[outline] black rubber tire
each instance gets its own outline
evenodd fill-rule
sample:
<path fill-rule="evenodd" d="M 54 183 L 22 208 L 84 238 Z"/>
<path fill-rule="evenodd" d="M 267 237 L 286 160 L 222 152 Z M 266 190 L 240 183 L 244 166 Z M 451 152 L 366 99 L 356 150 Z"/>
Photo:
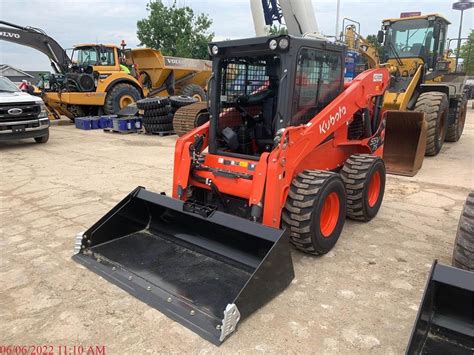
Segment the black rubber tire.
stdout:
<path fill-rule="evenodd" d="M 471 271 L 474 271 L 474 190 L 468 196 L 464 205 L 459 222 L 453 251 L 452 266 Z"/>
<path fill-rule="evenodd" d="M 151 117 L 165 115 L 167 115 L 169 111 L 170 113 L 170 106 L 167 105 L 160 108 L 148 109 L 146 109 L 144 111 L 144 116 Z"/>
<path fill-rule="evenodd" d="M 321 255 L 330 251 L 334 246 L 339 238 L 344 225 L 346 213 L 346 194 L 343 182 L 339 174 L 325 171 L 311 170 L 306 170 L 294 177 L 282 214 L 282 226 L 290 230 L 290 242 L 298 249 L 304 252 L 316 255 Z M 337 217 L 337 223 L 331 233 L 326 237 L 323 236 L 320 226 L 320 214 L 327 196 L 334 191 L 339 198 L 339 213 Z"/>
<path fill-rule="evenodd" d="M 346 188 L 347 198 L 347 217 L 356 220 L 365 221 L 369 221 L 376 216 L 382 203 L 385 189 L 386 175 L 385 166 L 383 160 L 379 157 L 366 154 L 354 154 L 347 159 L 341 171 L 341 176 Z M 371 206 L 369 203 L 369 189 L 372 177 L 378 172 L 380 184 L 379 193 L 376 202 Z"/>
<path fill-rule="evenodd" d="M 141 99 L 141 95 L 138 89 L 133 86 L 129 84 L 123 83 L 119 83 L 114 86 L 107 94 L 104 106 L 104 110 L 105 114 L 110 115 L 118 113 L 121 110 L 120 105 L 120 98 L 125 95 L 129 95 L 133 98 L 135 102 Z"/>
<path fill-rule="evenodd" d="M 148 124 L 150 132 L 155 133 L 166 133 L 172 131 L 173 131 L 173 125 L 170 123 L 166 124 Z"/>
<path fill-rule="evenodd" d="M 436 156 L 440 151 L 445 139 L 446 135 L 449 111 L 449 101 L 446 94 L 439 92 L 424 92 L 419 96 L 415 105 L 414 111 L 419 112 L 425 112 L 425 119 L 427 123 L 427 135 L 425 155 L 428 156 Z"/>
<path fill-rule="evenodd" d="M 454 117 L 454 122 L 448 126 L 445 141 L 450 142 L 457 142 L 461 137 L 464 129 L 467 112 L 467 93 L 462 98 L 456 102 L 456 106 L 453 113 Z"/>
<path fill-rule="evenodd" d="M 181 95 L 192 97 L 197 99 L 197 102 L 206 101 L 207 97 L 205 92 L 202 87 L 196 84 L 189 84 L 182 88 L 180 92 Z"/>
<path fill-rule="evenodd" d="M 168 115 L 164 115 L 166 116 L 160 116 L 150 117 L 144 116 L 143 118 L 143 122 L 147 124 L 170 124 L 172 123 L 172 119 L 169 118 Z"/>
<path fill-rule="evenodd" d="M 142 110 L 152 109 L 156 109 L 164 107 L 170 104 L 170 101 L 168 97 L 150 97 L 137 101 L 137 107 Z"/>
<path fill-rule="evenodd" d="M 48 142 L 49 138 L 49 129 L 47 133 L 47 134 L 43 136 L 39 137 L 34 137 L 35 142 L 38 143 L 42 144 Z"/>
<path fill-rule="evenodd" d="M 189 105 L 196 102 L 193 98 L 189 96 L 180 95 L 178 96 L 171 96 L 170 98 L 171 106 L 175 108 L 177 108 Z"/>

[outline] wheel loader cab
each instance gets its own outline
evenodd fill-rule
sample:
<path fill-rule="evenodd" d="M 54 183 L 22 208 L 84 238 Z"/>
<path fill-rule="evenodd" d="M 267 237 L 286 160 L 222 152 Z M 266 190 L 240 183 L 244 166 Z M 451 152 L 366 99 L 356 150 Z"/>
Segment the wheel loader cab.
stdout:
<path fill-rule="evenodd" d="M 209 48 L 213 56 L 213 66 L 214 78 L 211 83 L 211 113 L 209 153 L 213 154 L 243 156 L 257 161 L 262 153 L 272 151 L 279 133 L 284 127 L 305 124 L 343 91 L 343 79 L 344 47 L 321 40 L 299 38 L 288 36 L 279 36 L 211 43 Z"/>
<path fill-rule="evenodd" d="M 448 21 L 440 15 L 432 14 L 433 15 L 417 16 L 394 19 L 388 19 L 383 21 L 383 30 L 385 35 L 384 50 L 384 61 L 392 64 L 397 68 L 400 76 L 413 76 L 413 75 L 418 63 L 424 65 L 426 71 L 432 71 L 437 69 L 437 63 L 443 59 L 444 54 Z"/>

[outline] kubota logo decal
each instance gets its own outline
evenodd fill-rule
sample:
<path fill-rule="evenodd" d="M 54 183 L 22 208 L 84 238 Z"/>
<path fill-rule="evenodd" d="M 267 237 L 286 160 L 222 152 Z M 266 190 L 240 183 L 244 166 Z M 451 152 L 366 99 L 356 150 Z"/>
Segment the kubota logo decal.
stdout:
<path fill-rule="evenodd" d="M 345 115 L 347 111 L 345 106 L 340 106 L 337 112 L 335 113 L 330 115 L 328 119 L 320 123 L 319 126 L 320 133 L 323 134 L 325 133 L 341 119 L 343 115 Z"/>
<path fill-rule="evenodd" d="M 19 39 L 20 37 L 20 35 L 16 33 L 14 33 L 2 31 L 1 33 L 0 31 L 0 36 L 11 38 L 14 38 Z"/>

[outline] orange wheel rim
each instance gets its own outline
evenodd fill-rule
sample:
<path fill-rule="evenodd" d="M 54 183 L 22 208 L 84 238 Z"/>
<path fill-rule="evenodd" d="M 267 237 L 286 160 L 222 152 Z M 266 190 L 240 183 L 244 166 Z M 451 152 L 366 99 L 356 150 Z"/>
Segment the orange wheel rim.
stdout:
<path fill-rule="evenodd" d="M 191 97 L 196 100 L 198 101 L 196 102 L 200 102 L 203 101 L 201 96 L 199 94 L 195 94 Z"/>
<path fill-rule="evenodd" d="M 340 208 L 340 202 L 339 197 L 336 192 L 331 192 L 325 199 L 323 206 L 320 213 L 320 227 L 321 233 L 325 238 L 330 237 L 336 227 L 339 218 Z"/>
<path fill-rule="evenodd" d="M 132 96 L 128 95 L 125 95 L 121 97 L 119 101 L 119 105 L 120 109 L 121 109 L 131 104 L 135 101 Z"/>
<path fill-rule="evenodd" d="M 379 171 L 376 171 L 372 176 L 369 183 L 368 192 L 367 190 L 368 198 L 368 203 L 370 207 L 374 207 L 378 200 L 380 195 L 381 181 L 381 176 Z"/>

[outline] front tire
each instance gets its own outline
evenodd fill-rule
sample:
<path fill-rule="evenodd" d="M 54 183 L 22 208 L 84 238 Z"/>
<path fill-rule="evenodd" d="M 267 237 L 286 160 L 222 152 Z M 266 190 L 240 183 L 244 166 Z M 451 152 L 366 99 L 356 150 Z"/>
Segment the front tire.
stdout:
<path fill-rule="evenodd" d="M 107 94 L 107 95 L 104 107 L 105 114 L 110 115 L 116 114 L 123 108 L 141 99 L 141 95 L 138 89 L 129 84 L 121 83 L 114 86 Z"/>
<path fill-rule="evenodd" d="M 464 205 L 459 222 L 455 241 L 452 262 L 452 266 L 471 271 L 474 271 L 474 190 L 468 196 Z"/>
<path fill-rule="evenodd" d="M 206 94 L 205 92 L 199 85 L 195 84 L 188 84 L 181 90 L 180 95 L 187 96 L 189 96 L 196 100 L 195 101 L 195 102 L 199 102 L 206 101 Z"/>
<path fill-rule="evenodd" d="M 385 188 L 386 176 L 385 166 L 383 160 L 379 157 L 373 156 L 366 154 L 354 154 L 347 159 L 341 172 L 342 180 L 344 181 L 347 194 L 347 217 L 353 219 L 367 222 L 374 218 L 378 212 L 382 203 Z"/>
<path fill-rule="evenodd" d="M 42 144 L 48 142 L 49 138 L 49 129 L 47 133 L 47 134 L 43 136 L 39 137 L 35 137 L 34 139 L 36 143 L 38 143 Z"/>
<path fill-rule="evenodd" d="M 425 119 L 427 123 L 427 137 L 425 155 L 428 156 L 436 156 L 439 152 L 445 140 L 447 128 L 449 109 L 449 102 L 446 94 L 439 92 L 425 92 L 420 95 L 413 111 L 425 113 Z"/>
<path fill-rule="evenodd" d="M 330 251 L 334 246 L 339 238 L 345 222 L 346 208 L 346 193 L 343 182 L 339 174 L 324 171 L 312 170 L 306 170 L 294 177 L 282 215 L 282 225 L 290 230 L 290 242 L 299 250 L 316 255 L 321 255 Z"/>

